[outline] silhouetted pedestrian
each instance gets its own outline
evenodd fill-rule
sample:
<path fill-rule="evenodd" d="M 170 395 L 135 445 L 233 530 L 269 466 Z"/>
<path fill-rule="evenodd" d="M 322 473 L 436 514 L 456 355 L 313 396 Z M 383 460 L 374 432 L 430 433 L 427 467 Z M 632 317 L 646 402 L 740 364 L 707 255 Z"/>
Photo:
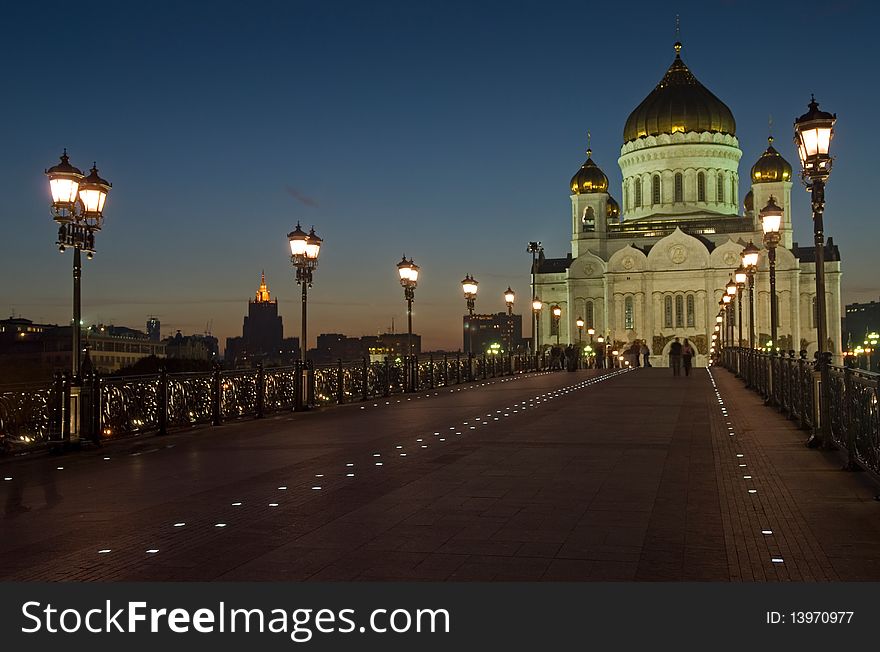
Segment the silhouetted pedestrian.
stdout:
<path fill-rule="evenodd" d="M 692 365 L 692 361 L 695 354 L 695 350 L 689 342 L 687 338 L 685 338 L 682 348 L 682 359 L 685 375 L 689 376 Z"/>
<path fill-rule="evenodd" d="M 682 359 L 682 345 L 679 341 L 679 337 L 675 337 L 674 340 L 670 346 L 669 355 L 669 363 L 672 368 L 674 376 L 680 376 L 680 371 Z"/>

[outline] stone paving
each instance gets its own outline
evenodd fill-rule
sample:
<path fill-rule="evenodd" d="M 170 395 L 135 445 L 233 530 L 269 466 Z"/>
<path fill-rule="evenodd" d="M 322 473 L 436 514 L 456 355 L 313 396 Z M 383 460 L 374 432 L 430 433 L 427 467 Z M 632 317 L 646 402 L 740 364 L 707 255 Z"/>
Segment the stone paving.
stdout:
<path fill-rule="evenodd" d="M 8 514 L 0 523 L 0 580 L 316 580 L 775 581 L 880 580 L 880 503 L 873 500 L 878 488 L 863 474 L 843 472 L 837 454 L 806 449 L 806 434 L 769 408 L 724 369 L 695 369 L 692 376 L 673 378 L 669 369 L 652 368 L 613 373 L 592 371 L 533 374 L 334 408 L 111 444 L 93 452 L 2 462 L 0 490 Z"/>

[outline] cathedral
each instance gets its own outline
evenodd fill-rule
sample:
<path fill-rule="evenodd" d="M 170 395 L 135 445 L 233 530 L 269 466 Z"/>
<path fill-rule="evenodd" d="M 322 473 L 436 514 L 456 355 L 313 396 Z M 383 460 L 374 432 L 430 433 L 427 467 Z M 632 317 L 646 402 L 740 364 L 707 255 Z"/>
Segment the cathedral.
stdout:
<path fill-rule="evenodd" d="M 759 213 L 772 196 L 784 212 L 777 252 L 776 281 L 778 313 L 778 345 L 785 350 L 806 350 L 810 358 L 817 347 L 815 288 L 815 248 L 800 246 L 793 239 L 791 216 L 792 167 L 773 146 L 773 138 L 749 172 L 750 188 L 739 211 L 741 153 L 732 110 L 698 81 L 681 58 L 681 43 L 676 43 L 674 60 L 656 87 L 631 113 L 625 123 L 618 162 L 623 178 L 619 203 L 609 192 L 609 180 L 587 151 L 587 159 L 571 180 L 571 252 L 565 258 L 548 258 L 541 252 L 534 267 L 535 295 L 543 302 L 538 333 L 541 346 L 578 342 L 577 318 L 618 350 L 637 339 L 647 343 L 655 366 L 668 365 L 668 348 L 674 337 L 690 339 L 698 353 L 695 363 L 706 365 L 721 297 L 739 262 L 742 249 L 750 241 L 761 249 L 754 290 L 756 345 L 761 346 L 770 340 L 770 304 L 768 263 Z M 841 348 L 840 253 L 830 237 L 825 247 L 825 273 L 829 348 L 838 360 Z M 748 345 L 748 291 L 743 294 L 743 345 Z M 562 316 L 555 320 L 549 307 L 561 306 Z"/>

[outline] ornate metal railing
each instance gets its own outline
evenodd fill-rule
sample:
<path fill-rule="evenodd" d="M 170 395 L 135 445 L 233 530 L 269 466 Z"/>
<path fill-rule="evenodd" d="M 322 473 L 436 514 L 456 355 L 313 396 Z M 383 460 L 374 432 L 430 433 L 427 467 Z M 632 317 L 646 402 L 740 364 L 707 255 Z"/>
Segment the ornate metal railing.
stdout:
<path fill-rule="evenodd" d="M 81 387 L 72 387 L 66 374 L 61 374 L 50 384 L 0 388 L 0 442 L 5 450 L 17 450 L 42 444 L 80 439 L 103 440 L 150 432 L 166 433 L 170 428 L 215 425 L 234 419 L 262 417 L 273 412 L 369 400 L 398 393 L 420 391 L 482 379 L 534 370 L 541 362 L 534 357 L 485 356 L 477 357 L 459 356 L 418 360 L 414 357 L 380 362 L 339 363 L 315 368 L 298 364 L 292 367 L 223 372 L 218 368 L 211 372 L 118 377 L 86 376 Z"/>
<path fill-rule="evenodd" d="M 0 389 L 0 450 L 13 452 L 21 448 L 46 443 L 59 429 L 62 390 L 57 382 L 48 384 L 30 384 L 11 386 Z"/>
<path fill-rule="evenodd" d="M 878 389 L 880 374 L 826 364 L 825 382 L 816 362 L 807 360 L 803 352 L 798 359 L 792 351 L 785 355 L 772 354 L 741 348 L 728 348 L 723 351 L 721 362 L 724 367 L 742 377 L 746 385 L 761 395 L 768 404 L 776 407 L 790 418 L 797 421 L 800 427 L 815 434 L 822 428 L 826 446 L 841 448 L 847 455 L 849 468 L 863 468 L 880 477 L 880 395 Z"/>

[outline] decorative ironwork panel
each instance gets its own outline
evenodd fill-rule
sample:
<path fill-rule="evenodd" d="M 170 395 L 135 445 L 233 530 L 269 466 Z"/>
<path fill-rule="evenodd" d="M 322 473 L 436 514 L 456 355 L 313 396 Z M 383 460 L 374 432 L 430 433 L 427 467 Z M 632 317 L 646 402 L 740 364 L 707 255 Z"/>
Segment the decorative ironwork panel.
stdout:
<path fill-rule="evenodd" d="M 829 369 L 829 386 L 825 389 L 828 393 L 828 422 L 827 426 L 832 439 L 840 447 L 847 448 L 847 421 L 848 411 L 846 403 L 845 372 L 842 368 L 833 367 Z"/>
<path fill-rule="evenodd" d="M 212 420 L 212 373 L 168 375 L 168 402 L 167 413 L 169 426 L 181 426 L 192 425 L 201 423 L 210 424 Z"/>
<path fill-rule="evenodd" d="M 265 371 L 265 388 L 264 411 L 269 412 L 293 409 L 296 396 L 297 370 L 291 367 L 269 369 Z"/>
<path fill-rule="evenodd" d="M 812 365 L 808 361 L 802 359 L 798 361 L 799 383 L 798 381 L 799 401 L 796 409 L 800 418 L 802 428 L 811 429 L 815 426 L 815 372 Z"/>
<path fill-rule="evenodd" d="M 52 427 L 60 401 L 56 387 L 52 385 L 25 385 L 0 388 L 0 450 L 13 451 L 30 447 L 48 441 L 52 433 Z"/>
<path fill-rule="evenodd" d="M 109 378 L 103 380 L 101 384 L 101 438 L 111 438 L 155 430 L 159 429 L 160 395 L 160 376 L 143 376 L 141 377 Z"/>
<path fill-rule="evenodd" d="M 221 374 L 221 414 L 224 419 L 232 419 L 247 416 L 254 416 L 257 412 L 258 378 L 258 372 L 253 371 L 245 372 L 228 372 Z"/>
<path fill-rule="evenodd" d="M 337 398 L 339 371 L 337 366 L 323 367 L 314 369 L 315 383 L 315 401 L 320 405 L 332 404 L 336 402 Z"/>
<path fill-rule="evenodd" d="M 878 382 L 880 375 L 860 372 L 855 371 L 852 376 L 849 388 L 851 395 L 848 407 L 850 411 L 850 426 L 853 430 L 855 442 L 855 456 L 859 463 L 874 474 L 880 475 L 880 394 L 878 394 Z"/>
<path fill-rule="evenodd" d="M 418 387 L 423 390 L 431 387 L 432 383 L 432 364 L 428 361 L 418 362 L 417 371 Z"/>
<path fill-rule="evenodd" d="M 367 370 L 367 391 L 366 393 L 368 397 L 379 397 L 384 395 L 385 387 L 385 367 L 384 363 L 379 362 L 369 363 Z"/>

